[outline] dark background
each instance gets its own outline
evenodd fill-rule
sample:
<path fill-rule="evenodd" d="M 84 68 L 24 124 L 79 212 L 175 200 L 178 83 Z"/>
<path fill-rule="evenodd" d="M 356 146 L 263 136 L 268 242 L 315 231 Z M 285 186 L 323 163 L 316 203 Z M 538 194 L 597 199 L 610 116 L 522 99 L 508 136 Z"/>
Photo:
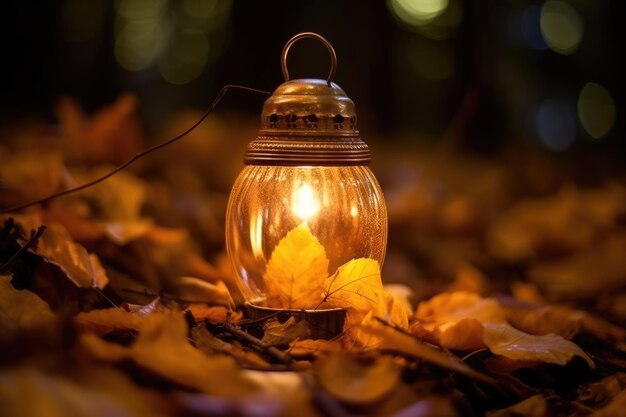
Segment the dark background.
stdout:
<path fill-rule="evenodd" d="M 369 136 L 399 143 L 411 142 L 436 143 L 454 130 L 463 148 L 491 154 L 515 144 L 570 158 L 596 158 L 619 167 L 624 160 L 625 68 L 621 58 L 624 50 L 623 7 L 619 1 L 580 0 L 556 2 L 512 1 L 449 1 L 440 16 L 417 24 L 404 21 L 393 13 L 392 1 L 205 1 L 79 0 L 45 1 L 24 0 L 4 2 L 0 19 L 3 88 L 0 97 L 0 123 L 9 124 L 28 116 L 54 120 L 54 103 L 62 94 L 76 97 L 89 113 L 128 90 L 138 94 L 141 118 L 149 133 L 158 129 L 161 120 L 180 108 L 204 108 L 224 84 L 238 84 L 271 90 L 282 81 L 279 62 L 282 45 L 298 31 L 315 31 L 327 37 L 336 49 L 339 65 L 335 80 L 357 104 L 361 132 Z M 582 25 L 582 36 L 573 51 L 562 54 L 550 47 L 540 26 L 541 13 L 548 3 L 558 10 L 574 11 Z M 610 106 L 617 112 L 606 133 L 595 139 L 583 126 L 577 106 L 582 90 L 590 81 L 599 85 L 610 95 Z M 307 39 L 293 48 L 288 64 L 294 77 L 326 77 L 328 58 L 324 48 Z M 118 55 L 119 36 L 131 20 L 143 25 L 143 41 L 125 52 L 133 60 L 158 40 L 160 46 L 135 69 L 127 70 Z M 237 93 L 225 101 L 223 108 L 243 111 L 257 117 L 262 100 Z M 168 56 L 179 57 L 178 65 L 196 68 L 173 81 L 160 67 Z M 200 49 L 194 48 L 193 36 L 201 36 Z M 206 56 L 205 63 L 194 63 L 197 56 Z"/>

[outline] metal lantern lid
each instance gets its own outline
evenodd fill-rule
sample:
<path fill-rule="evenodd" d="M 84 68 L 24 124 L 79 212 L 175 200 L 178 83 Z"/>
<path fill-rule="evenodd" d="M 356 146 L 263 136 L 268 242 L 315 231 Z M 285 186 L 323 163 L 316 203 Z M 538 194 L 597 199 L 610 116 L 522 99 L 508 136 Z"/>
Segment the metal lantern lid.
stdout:
<path fill-rule="evenodd" d="M 332 82 L 336 69 L 336 54 L 331 44 L 323 37 L 315 33 L 305 32 L 295 36 L 288 41 L 283 50 L 281 59 L 282 69 L 285 80 L 264 103 L 261 119 L 261 127 L 255 140 L 248 145 L 244 160 L 247 165 L 299 166 L 345 166 L 368 165 L 371 158 L 369 148 L 362 140 L 356 126 L 356 116 L 354 103 L 338 85 Z M 289 50 L 294 43 L 302 38 L 313 38 L 322 42 L 329 51 L 331 59 L 331 68 L 327 80 L 313 79 L 290 80 L 286 62 Z"/>

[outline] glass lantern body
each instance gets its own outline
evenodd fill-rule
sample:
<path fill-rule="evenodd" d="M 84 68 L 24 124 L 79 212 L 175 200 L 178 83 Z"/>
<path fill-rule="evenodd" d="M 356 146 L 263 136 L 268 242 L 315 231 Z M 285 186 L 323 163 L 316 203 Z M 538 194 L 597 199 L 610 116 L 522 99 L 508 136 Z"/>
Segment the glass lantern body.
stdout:
<path fill-rule="evenodd" d="M 377 260 L 382 268 L 387 240 L 387 212 L 381 189 L 371 170 L 366 166 L 281 166 L 247 165 L 239 175 L 233 187 L 228 204 L 226 222 L 226 243 L 228 253 L 238 276 L 242 293 L 248 302 L 259 305 L 264 305 L 264 275 L 267 264 L 275 247 L 286 234 L 304 222 L 313 234 L 325 248 L 329 263 L 329 274 L 333 273 L 337 268 L 352 259 L 364 257 Z"/>

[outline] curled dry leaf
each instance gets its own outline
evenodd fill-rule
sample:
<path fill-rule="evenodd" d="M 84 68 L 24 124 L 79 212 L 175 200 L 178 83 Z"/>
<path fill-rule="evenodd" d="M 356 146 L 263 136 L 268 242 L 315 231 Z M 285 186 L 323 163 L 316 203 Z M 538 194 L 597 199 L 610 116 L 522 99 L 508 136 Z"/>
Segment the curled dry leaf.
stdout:
<path fill-rule="evenodd" d="M 435 342 L 446 348 L 464 350 L 472 350 L 488 347 L 493 353 L 505 356 L 510 359 L 529 361 L 535 360 L 564 365 L 575 356 L 581 357 L 593 368 L 593 361 L 575 344 L 555 334 L 531 335 L 516 329 L 507 322 L 505 312 L 496 300 L 491 298 L 484 298 L 472 293 L 459 292 L 450 294 L 441 294 L 419 305 L 416 315 L 419 325 L 431 335 Z"/>
<path fill-rule="evenodd" d="M 288 233 L 275 247 L 268 263 L 264 277 L 268 306 L 276 308 L 313 308 L 321 302 L 321 288 L 327 276 L 329 261 L 324 247 L 312 234 L 306 223 L 302 223 Z"/>
<path fill-rule="evenodd" d="M 400 370 L 393 362 L 392 358 L 388 356 L 379 357 L 373 364 L 366 364 L 360 363 L 347 355 L 338 353 L 319 360 L 316 364 L 317 376 L 321 386 L 334 397 L 341 401 L 351 404 L 360 405 L 369 405 L 383 398 L 399 384 Z"/>
<path fill-rule="evenodd" d="M 223 281 L 219 281 L 214 284 L 198 278 L 192 277 L 182 277 L 177 281 L 176 294 L 180 299 L 191 302 L 200 303 L 207 303 L 216 305 L 235 306 L 229 290 Z"/>
<path fill-rule="evenodd" d="M 78 313 L 74 318 L 74 322 L 81 331 L 90 332 L 99 335 L 105 334 L 115 330 L 139 330 L 143 319 L 159 309 L 159 298 L 157 298 L 150 303 L 142 306 L 136 305 L 131 305 L 126 309 L 118 307 L 111 308 Z"/>
<path fill-rule="evenodd" d="M 36 247 L 32 247 L 28 250 L 44 258 L 48 262 L 58 266 L 77 287 L 84 288 L 104 288 L 108 282 L 108 277 L 97 256 L 93 254 L 89 254 L 83 246 L 73 241 L 67 231 L 62 225 L 55 223 L 50 223 L 42 236 L 37 242 Z M 23 225 L 24 230 L 31 230 L 28 226 Z M 25 224 L 31 224 L 32 219 Z M 26 243 L 23 240 L 21 244 Z"/>
<path fill-rule="evenodd" d="M 288 344 L 293 341 L 298 339 L 303 340 L 309 338 L 311 334 L 311 329 L 307 321 L 303 320 L 297 321 L 292 315 L 285 323 L 281 323 L 277 320 L 273 320 L 267 321 L 264 325 L 264 334 L 262 340 L 266 344 L 274 346 Z"/>

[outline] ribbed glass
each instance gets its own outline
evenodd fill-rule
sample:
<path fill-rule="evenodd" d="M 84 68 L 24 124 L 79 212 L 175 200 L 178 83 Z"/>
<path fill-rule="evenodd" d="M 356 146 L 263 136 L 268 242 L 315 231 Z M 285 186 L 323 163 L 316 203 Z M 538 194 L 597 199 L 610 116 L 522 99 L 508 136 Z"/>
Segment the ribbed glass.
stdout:
<path fill-rule="evenodd" d="M 247 301 L 262 304 L 264 298 L 263 277 L 266 266 L 276 245 L 291 230 L 305 221 L 313 234 L 326 249 L 329 262 L 329 273 L 333 274 L 338 267 L 354 258 L 366 257 L 378 260 L 381 266 L 384 260 L 387 238 L 387 212 L 380 186 L 370 169 L 364 166 L 328 167 L 324 166 L 296 167 L 248 165 L 244 168 L 235 182 L 229 199 L 226 221 L 226 242 L 228 254 L 240 279 L 240 287 Z"/>

